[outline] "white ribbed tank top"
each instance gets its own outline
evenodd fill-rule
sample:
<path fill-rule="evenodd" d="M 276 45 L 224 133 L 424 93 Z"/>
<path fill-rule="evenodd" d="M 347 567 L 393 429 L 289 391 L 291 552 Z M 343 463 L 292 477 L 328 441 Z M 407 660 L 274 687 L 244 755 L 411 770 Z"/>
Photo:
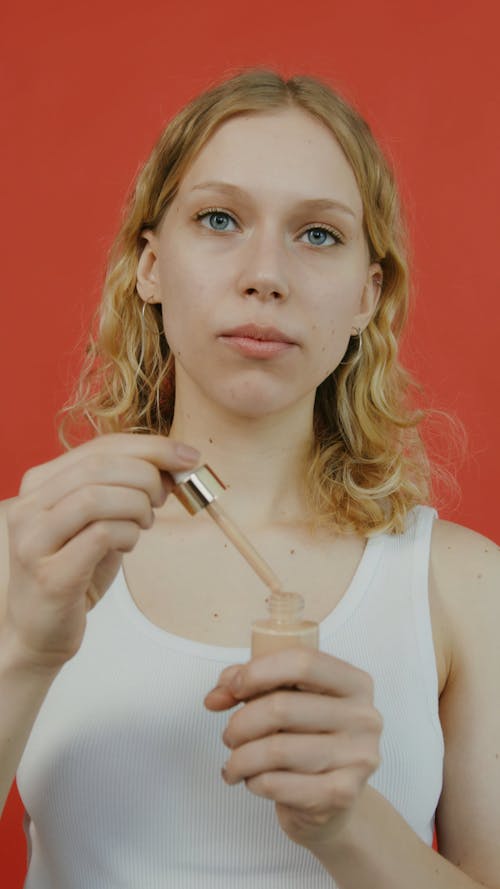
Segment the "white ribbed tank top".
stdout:
<path fill-rule="evenodd" d="M 253 889 L 333 889 L 333 879 L 308 851 L 290 841 L 278 826 L 272 802 L 252 795 L 244 785 L 226 786 L 219 772 L 228 754 L 220 738 L 230 714 L 208 712 L 202 702 L 226 665 L 249 660 L 249 649 L 205 645 L 170 634 L 148 621 L 131 598 L 121 569 L 105 596 L 90 613 L 81 650 L 61 670 L 50 689 L 33 728 L 17 774 L 18 787 L 24 804 L 29 866 L 25 889 Z M 375 681 L 375 705 L 385 719 L 381 742 L 381 766 L 368 782 L 388 799 L 425 843 L 432 843 L 435 810 L 441 792 L 444 746 L 438 711 L 438 682 L 428 602 L 429 545 L 435 510 L 420 506 L 411 512 L 404 535 L 379 535 L 369 539 L 354 578 L 339 604 L 320 624 L 320 648 L 369 672 Z"/>

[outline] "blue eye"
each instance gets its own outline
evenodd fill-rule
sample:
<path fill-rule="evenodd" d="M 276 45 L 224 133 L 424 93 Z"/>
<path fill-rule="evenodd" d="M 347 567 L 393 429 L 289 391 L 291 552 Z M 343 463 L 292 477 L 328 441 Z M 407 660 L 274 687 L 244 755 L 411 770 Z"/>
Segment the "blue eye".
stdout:
<path fill-rule="evenodd" d="M 196 218 L 201 221 L 208 217 L 210 226 L 214 231 L 226 231 L 228 220 L 233 219 L 227 212 L 215 209 L 203 211 L 197 214 Z M 212 226 L 212 220 L 214 221 L 214 225 Z"/>
<path fill-rule="evenodd" d="M 335 231 L 325 227 L 316 226 L 308 229 L 302 234 L 309 235 L 313 234 L 315 235 L 319 235 L 322 240 L 320 240 L 316 237 L 308 242 L 314 246 L 325 246 L 325 241 L 324 238 L 329 237 L 333 239 L 333 243 L 340 243 L 341 241 L 340 236 Z M 331 246 L 329 243 L 326 246 Z"/>

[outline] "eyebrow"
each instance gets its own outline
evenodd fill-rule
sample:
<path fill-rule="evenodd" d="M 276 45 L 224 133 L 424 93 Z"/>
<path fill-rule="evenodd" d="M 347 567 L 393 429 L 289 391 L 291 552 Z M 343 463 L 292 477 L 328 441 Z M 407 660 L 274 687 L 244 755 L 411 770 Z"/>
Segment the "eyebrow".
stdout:
<path fill-rule="evenodd" d="M 351 216 L 356 220 L 356 215 L 352 209 L 347 205 L 339 201 L 325 198 L 310 198 L 297 201 L 297 205 L 301 208 L 323 210 L 333 209 L 344 213 Z M 225 191 L 230 194 L 246 197 L 247 193 L 242 189 L 234 184 L 222 181 L 207 181 L 198 184 L 192 188 L 192 191 L 201 190 L 216 189 L 220 191 Z"/>

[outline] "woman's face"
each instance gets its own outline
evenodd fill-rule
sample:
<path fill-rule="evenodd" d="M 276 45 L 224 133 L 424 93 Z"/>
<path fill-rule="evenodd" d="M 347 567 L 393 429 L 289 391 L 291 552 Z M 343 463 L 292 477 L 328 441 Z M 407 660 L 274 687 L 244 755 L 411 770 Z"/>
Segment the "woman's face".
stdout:
<path fill-rule="evenodd" d="M 139 262 L 138 287 L 141 298 L 161 303 L 165 333 L 176 362 L 176 388 L 187 386 L 241 416 L 261 416 L 285 409 L 304 399 L 312 399 L 319 384 L 337 367 L 356 328 L 364 328 L 373 313 L 379 293 L 380 266 L 370 263 L 363 229 L 362 200 L 351 168 L 332 133 L 319 121 L 299 109 L 288 109 L 270 113 L 247 114 L 230 119 L 219 127 L 189 168 L 156 233 L 147 232 L 147 242 Z"/>

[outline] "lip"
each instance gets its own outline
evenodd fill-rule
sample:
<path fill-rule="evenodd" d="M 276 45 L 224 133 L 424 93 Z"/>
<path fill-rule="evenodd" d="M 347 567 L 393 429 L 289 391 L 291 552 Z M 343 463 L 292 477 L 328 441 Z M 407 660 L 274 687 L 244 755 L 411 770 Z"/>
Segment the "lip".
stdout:
<path fill-rule="evenodd" d="M 263 326 L 252 324 L 246 324 L 223 332 L 218 337 L 225 345 L 247 358 L 258 359 L 271 359 L 294 349 L 298 345 L 290 336 L 276 328 L 269 326 Z"/>
<path fill-rule="evenodd" d="M 282 341 L 262 340 L 251 338 L 232 336 L 222 336 L 218 338 L 230 348 L 238 352 L 245 357 L 255 359 L 270 359 L 294 349 L 295 345 L 289 342 Z"/>
<path fill-rule="evenodd" d="M 271 326 L 263 326 L 252 324 L 247 324 L 223 332 L 219 335 L 224 338 L 237 338 L 241 339 L 272 343 L 282 343 L 292 345 L 297 345 L 296 341 L 288 335 L 276 328 Z"/>

